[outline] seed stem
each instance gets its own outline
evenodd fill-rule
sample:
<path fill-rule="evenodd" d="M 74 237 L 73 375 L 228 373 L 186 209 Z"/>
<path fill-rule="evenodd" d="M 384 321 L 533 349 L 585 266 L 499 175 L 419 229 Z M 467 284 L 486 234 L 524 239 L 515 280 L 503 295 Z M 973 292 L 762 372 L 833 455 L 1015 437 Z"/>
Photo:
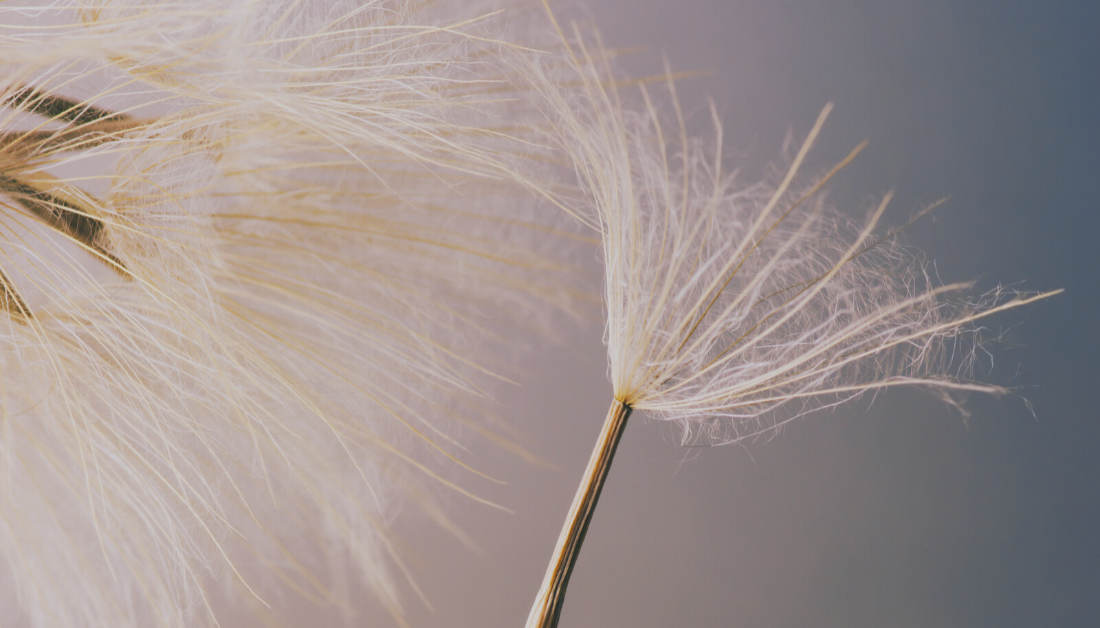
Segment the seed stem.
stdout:
<path fill-rule="evenodd" d="M 612 462 L 617 447 L 632 411 L 631 407 L 615 399 L 612 403 L 579 487 L 571 506 L 543 582 L 527 621 L 526 628 L 555 628 L 558 623 L 567 585 Z"/>

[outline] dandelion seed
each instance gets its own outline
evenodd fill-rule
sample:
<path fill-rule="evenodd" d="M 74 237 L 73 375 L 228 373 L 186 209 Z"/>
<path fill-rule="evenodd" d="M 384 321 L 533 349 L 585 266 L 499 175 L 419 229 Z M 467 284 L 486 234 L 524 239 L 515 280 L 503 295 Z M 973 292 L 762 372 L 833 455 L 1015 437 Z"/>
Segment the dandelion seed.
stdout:
<path fill-rule="evenodd" d="M 863 146 L 810 186 L 798 189 L 799 171 L 829 112 L 826 108 L 778 182 L 739 187 L 722 165 L 721 127 L 711 107 L 718 139 L 710 150 L 688 137 L 670 79 L 668 83 L 674 120 L 669 126 L 644 84 L 637 112 L 623 105 L 602 51 L 588 47 L 574 26 L 569 78 L 534 67 L 530 72 L 543 77 L 544 108 L 559 133 L 556 141 L 571 158 L 583 195 L 561 201 L 575 206 L 601 234 L 605 273 L 606 335 L 614 398 L 527 621 L 528 628 L 557 626 L 568 581 L 619 441 L 632 410 L 643 410 L 658 419 L 675 421 L 683 428 L 685 441 L 728 443 L 770 434 L 793 419 L 876 390 L 899 386 L 919 386 L 935 391 L 951 402 L 955 393 L 1006 391 L 972 379 L 973 353 L 980 345 L 979 319 L 1056 294 L 1006 294 L 998 289 L 969 303 L 957 297 L 972 288 L 968 283 L 934 287 L 918 261 L 896 244 L 892 234 L 876 238 L 874 232 L 890 198 L 888 194 L 861 228 L 851 229 L 816 194 Z M 573 91 L 559 87 L 569 81 L 580 86 Z"/>

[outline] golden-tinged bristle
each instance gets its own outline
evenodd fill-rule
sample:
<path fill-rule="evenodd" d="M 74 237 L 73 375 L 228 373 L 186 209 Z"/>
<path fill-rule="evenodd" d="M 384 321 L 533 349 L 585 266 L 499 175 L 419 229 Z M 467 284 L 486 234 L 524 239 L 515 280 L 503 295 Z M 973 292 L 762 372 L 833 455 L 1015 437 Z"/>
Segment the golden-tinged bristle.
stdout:
<path fill-rule="evenodd" d="M 400 623 L 403 568 L 388 524 L 404 501 L 453 530 L 434 494 L 441 489 L 486 502 L 447 470 L 481 478 L 461 447 L 465 430 L 490 431 L 476 408 L 510 354 L 503 320 L 534 327 L 584 306 L 569 243 L 584 238 L 532 191 L 546 188 L 553 151 L 532 140 L 542 122 L 508 56 L 534 53 L 504 33 L 526 36 L 519 23 L 487 3 L 228 1 L 51 3 L 35 11 L 0 5 L 0 297 L 5 311 L 0 326 L 0 551 L 1 613 L 33 626 L 203 626 L 219 622 L 212 592 L 229 590 L 264 608 L 291 592 L 318 603 L 349 607 L 348 588 L 370 590 Z"/>

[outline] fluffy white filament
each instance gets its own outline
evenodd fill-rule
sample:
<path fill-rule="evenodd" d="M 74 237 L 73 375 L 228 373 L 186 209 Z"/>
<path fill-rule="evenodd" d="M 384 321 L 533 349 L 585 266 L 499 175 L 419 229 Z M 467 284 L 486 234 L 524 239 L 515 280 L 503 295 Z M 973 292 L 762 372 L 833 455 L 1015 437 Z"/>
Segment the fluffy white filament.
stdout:
<path fill-rule="evenodd" d="M 778 181 L 744 186 L 722 168 L 722 128 L 714 115 L 717 136 L 710 147 L 688 137 L 670 81 L 670 109 L 676 113 L 670 126 L 643 83 L 637 110 L 623 106 L 603 57 L 591 53 L 576 30 L 572 76 L 579 89 L 563 91 L 560 80 L 544 82 L 547 111 L 559 131 L 559 142 L 574 164 L 583 196 L 565 201 L 584 206 L 603 239 L 607 317 L 606 338 L 615 398 L 633 408 L 683 424 L 686 439 L 728 442 L 768 432 L 795 416 L 875 390 L 901 385 L 930 387 L 948 396 L 955 391 L 1004 392 L 999 386 L 974 382 L 970 374 L 980 338 L 978 319 L 1055 294 L 1007 295 L 998 290 L 969 303 L 958 298 L 971 284 L 933 286 L 918 260 L 895 242 L 894 234 L 875 237 L 878 221 L 890 198 L 886 196 L 863 225 L 854 228 L 821 201 L 817 191 L 862 148 L 810 186 L 798 183 L 798 172 L 828 113 L 827 107 Z"/>

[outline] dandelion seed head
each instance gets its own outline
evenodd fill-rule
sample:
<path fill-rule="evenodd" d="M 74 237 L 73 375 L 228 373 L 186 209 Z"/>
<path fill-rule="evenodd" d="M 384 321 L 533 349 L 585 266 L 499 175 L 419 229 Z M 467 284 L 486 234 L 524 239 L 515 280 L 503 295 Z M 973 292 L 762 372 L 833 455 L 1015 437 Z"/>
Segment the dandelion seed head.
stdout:
<path fill-rule="evenodd" d="M 544 108 L 559 130 L 556 141 L 573 165 L 579 190 L 567 200 L 602 235 L 609 369 L 616 400 L 682 426 L 685 442 L 732 442 L 769 434 L 792 419 L 879 390 L 901 385 L 927 388 L 962 410 L 957 400 L 968 392 L 1003 393 L 1006 389 L 974 380 L 973 368 L 984 343 L 979 319 L 1053 294 L 1024 294 L 998 288 L 976 298 L 967 296 L 972 284 L 939 285 L 930 277 L 920 256 L 898 242 L 897 231 L 881 234 L 878 225 L 891 197 L 888 193 L 863 222 L 854 223 L 825 202 L 820 190 L 862 147 L 824 175 L 804 181 L 804 163 L 831 107 L 827 107 L 787 167 L 764 181 L 745 183 L 723 163 L 723 132 L 713 105 L 714 137 L 706 141 L 688 136 L 671 78 L 658 90 L 641 81 L 620 89 L 606 55 L 574 25 L 570 41 L 571 68 L 531 69 L 543 79 Z M 569 91 L 562 71 L 579 87 Z"/>

